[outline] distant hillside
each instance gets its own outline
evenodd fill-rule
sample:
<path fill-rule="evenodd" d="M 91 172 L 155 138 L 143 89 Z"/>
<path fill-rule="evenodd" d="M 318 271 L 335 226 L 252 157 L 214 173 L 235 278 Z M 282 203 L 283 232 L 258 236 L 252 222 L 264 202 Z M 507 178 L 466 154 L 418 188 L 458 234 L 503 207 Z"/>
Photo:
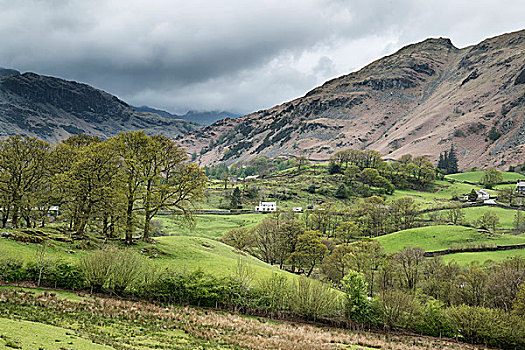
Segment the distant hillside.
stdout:
<path fill-rule="evenodd" d="M 104 137 L 109 137 L 124 131 L 133 131 L 142 129 L 151 134 L 156 133 L 163 134 L 172 137 L 186 133 L 200 127 L 196 124 L 185 120 L 169 118 L 153 113 L 137 112 L 127 104 L 114 96 L 85 84 L 31 73 L 21 74 L 16 70 L 0 69 L 0 136 L 17 134 L 33 136 L 53 142 L 66 138 L 74 134 L 82 133 Z"/>
<path fill-rule="evenodd" d="M 193 122 L 202 125 L 209 125 L 219 120 L 227 118 L 236 118 L 240 116 L 238 114 L 222 111 L 214 111 L 202 112 L 190 111 L 183 115 L 178 115 L 165 111 L 146 106 L 142 106 L 140 107 L 132 107 L 137 111 L 141 112 L 145 112 L 157 114 L 168 118 L 172 118 L 181 119 Z"/>
<path fill-rule="evenodd" d="M 203 155 L 199 158 L 202 164 L 222 162 L 231 163 L 261 155 L 271 156 L 284 155 L 304 155 L 313 160 L 327 159 L 336 151 L 349 148 L 377 150 L 390 158 L 397 158 L 403 154 L 428 155 L 436 162 L 440 153 L 455 144 L 459 154 L 459 164 L 462 169 L 473 166 L 506 166 L 525 162 L 525 30 L 485 40 L 477 45 L 461 49 L 456 48 L 449 39 L 437 38 L 406 46 L 394 54 L 378 60 L 358 71 L 329 81 L 298 99 L 236 119 L 225 119 L 179 139 L 187 149 Z"/>

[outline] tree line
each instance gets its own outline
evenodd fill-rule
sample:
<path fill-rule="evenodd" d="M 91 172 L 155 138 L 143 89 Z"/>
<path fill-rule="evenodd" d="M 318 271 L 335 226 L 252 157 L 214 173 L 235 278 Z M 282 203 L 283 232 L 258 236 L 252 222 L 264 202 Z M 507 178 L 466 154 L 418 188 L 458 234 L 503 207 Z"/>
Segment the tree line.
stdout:
<path fill-rule="evenodd" d="M 207 180 L 203 171 L 196 164 L 188 162 L 186 151 L 167 137 L 159 135 L 151 136 L 140 131 L 124 133 L 106 140 L 91 136 L 81 135 L 72 136 L 54 146 L 44 141 L 29 137 L 12 136 L 0 141 L 0 216 L 2 227 L 20 228 L 22 219 L 27 227 L 43 226 L 52 206 L 59 207 L 62 218 L 67 222 L 72 233 L 84 237 L 87 227 L 95 225 L 106 238 L 113 238 L 124 232 L 126 242 L 130 244 L 137 229 L 141 225 L 141 237 L 146 240 L 150 237 L 151 220 L 162 209 L 177 211 L 191 221 L 191 207 L 203 198 Z"/>

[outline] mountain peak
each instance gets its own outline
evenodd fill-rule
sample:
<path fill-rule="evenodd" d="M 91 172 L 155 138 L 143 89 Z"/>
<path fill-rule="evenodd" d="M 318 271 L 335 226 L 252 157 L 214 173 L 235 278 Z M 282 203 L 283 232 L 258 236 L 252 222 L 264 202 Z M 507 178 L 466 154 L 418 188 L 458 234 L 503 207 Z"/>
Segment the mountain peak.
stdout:
<path fill-rule="evenodd" d="M 360 70 L 331 80 L 312 90 L 302 97 L 265 110 L 204 128 L 183 137 L 180 142 L 191 152 L 196 152 L 202 165 L 223 162 L 230 164 L 259 156 L 305 156 L 312 160 L 326 160 L 337 151 L 350 148 L 375 150 L 390 158 L 397 158 L 405 154 L 428 156 L 436 162 L 439 154 L 453 145 L 458 151 L 460 168 L 495 166 L 502 168 L 522 162 L 525 151 L 525 35 L 522 31 L 496 37 L 463 49 L 456 48 L 448 38 L 432 38 L 406 46 L 393 54 L 374 61 Z M 494 128 L 500 135 L 496 140 L 490 132 Z"/>

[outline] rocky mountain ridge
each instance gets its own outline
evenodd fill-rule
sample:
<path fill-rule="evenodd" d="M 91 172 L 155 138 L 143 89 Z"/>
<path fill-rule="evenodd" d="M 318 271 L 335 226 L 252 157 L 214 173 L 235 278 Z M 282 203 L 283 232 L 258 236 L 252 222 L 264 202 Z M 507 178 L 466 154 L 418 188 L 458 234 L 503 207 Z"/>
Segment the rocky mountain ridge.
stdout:
<path fill-rule="evenodd" d="M 15 70 L 5 69 L 0 69 L 0 137 L 17 134 L 37 137 L 51 142 L 55 142 L 75 134 L 81 133 L 99 136 L 103 138 L 110 137 L 125 131 L 145 130 L 149 134 L 159 133 L 174 137 L 198 128 L 197 124 L 183 120 L 164 117 L 157 114 L 138 112 L 126 103 L 114 96 L 85 84 L 31 73 L 21 73 Z"/>
<path fill-rule="evenodd" d="M 246 160 L 259 155 L 274 156 L 305 156 L 313 160 L 325 160 L 336 151 L 349 148 L 377 150 L 389 158 L 397 158 L 404 154 L 426 155 L 436 162 L 440 153 L 454 145 L 458 151 L 460 168 L 496 166 L 501 168 L 525 162 L 525 30 L 487 39 L 476 45 L 460 49 L 455 47 L 449 39 L 435 38 L 407 46 L 392 54 L 376 61 L 358 71 L 329 81 L 298 99 L 236 119 L 226 119 L 178 138 L 187 151 L 198 153 L 201 164 L 229 163 Z"/>

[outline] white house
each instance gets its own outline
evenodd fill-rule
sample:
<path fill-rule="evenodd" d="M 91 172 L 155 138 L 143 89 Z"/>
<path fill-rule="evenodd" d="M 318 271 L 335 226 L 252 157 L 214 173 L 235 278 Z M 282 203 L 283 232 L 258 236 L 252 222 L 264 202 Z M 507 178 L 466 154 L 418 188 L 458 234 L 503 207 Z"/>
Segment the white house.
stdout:
<path fill-rule="evenodd" d="M 303 212 L 303 208 L 301 207 L 293 207 L 292 210 L 294 212 Z"/>
<path fill-rule="evenodd" d="M 525 195 L 525 181 L 521 180 L 520 179 L 517 183 L 516 190 L 517 193 Z"/>
<path fill-rule="evenodd" d="M 490 194 L 484 189 L 480 189 L 482 190 L 477 191 L 478 196 L 478 200 L 481 201 L 485 201 L 490 199 Z"/>
<path fill-rule="evenodd" d="M 278 209 L 277 208 L 276 202 L 259 202 L 259 205 L 255 207 L 255 211 L 258 212 L 274 212 Z"/>

